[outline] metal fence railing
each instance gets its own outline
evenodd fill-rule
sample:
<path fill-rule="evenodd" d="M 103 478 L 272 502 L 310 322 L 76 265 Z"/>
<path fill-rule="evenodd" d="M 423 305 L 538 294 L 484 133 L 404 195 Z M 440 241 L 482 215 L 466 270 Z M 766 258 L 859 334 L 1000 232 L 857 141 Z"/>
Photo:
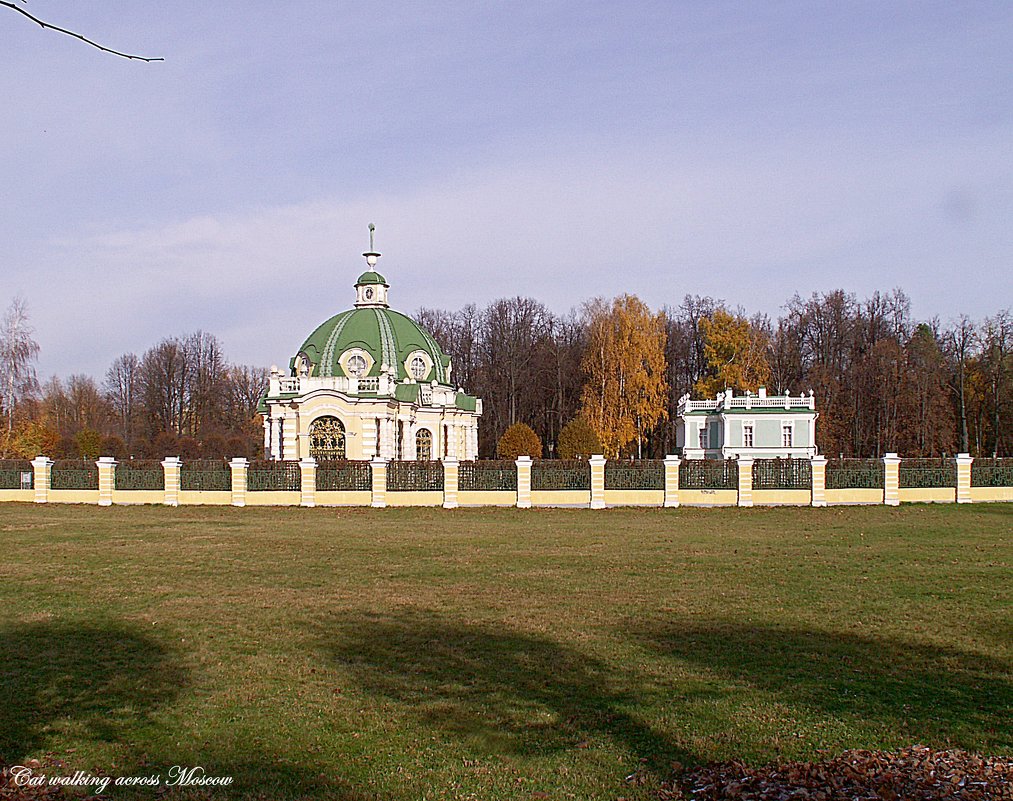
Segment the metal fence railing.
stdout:
<path fill-rule="evenodd" d="M 640 460 L 636 461 L 611 459 L 605 464 L 604 486 L 605 490 L 665 490 L 665 465 L 663 460 Z"/>
<path fill-rule="evenodd" d="M 98 490 L 98 467 L 94 461 L 86 460 L 55 460 L 51 469 L 50 488 L 56 490 Z"/>
<path fill-rule="evenodd" d="M 882 461 L 878 459 L 844 458 L 828 460 L 825 469 L 825 489 L 884 489 L 884 466 Z"/>
<path fill-rule="evenodd" d="M 29 490 L 34 489 L 34 470 L 30 462 L 25 460 L 0 460 L 0 489 L 14 489 Z"/>
<path fill-rule="evenodd" d="M 915 458 L 913 459 L 902 459 L 899 466 L 899 488 L 956 488 L 956 461 L 951 458 Z"/>
<path fill-rule="evenodd" d="M 971 487 L 1013 487 L 1013 458 L 975 458 L 971 466 Z"/>
<path fill-rule="evenodd" d="M 682 461 L 679 472 L 679 489 L 737 489 L 738 483 L 738 464 L 736 460 L 691 459 Z"/>
<path fill-rule="evenodd" d="M 588 462 L 583 460 L 534 460 L 531 466 L 531 490 L 590 490 L 590 466 Z"/>
<path fill-rule="evenodd" d="M 755 459 L 752 466 L 752 489 L 775 489 L 779 490 L 798 489 L 810 489 L 812 485 L 811 461 L 807 459 L 776 458 L 772 459 Z"/>
<path fill-rule="evenodd" d="M 516 464 L 509 460 L 482 460 L 461 462 L 458 470 L 459 491 L 506 491 L 517 492 L 517 477 Z"/>
<path fill-rule="evenodd" d="M 393 461 L 388 464 L 386 472 L 386 491 L 442 491 L 444 487 L 444 472 L 442 463 L 438 461 Z"/>
<path fill-rule="evenodd" d="M 165 482 L 164 471 L 159 460 L 131 460 L 118 463 L 115 468 L 115 482 L 114 486 L 116 490 L 164 490 Z"/>
<path fill-rule="evenodd" d="M 224 460 L 195 460 L 182 463 L 180 470 L 180 486 L 183 491 L 232 491 L 232 473 L 229 463 Z"/>
<path fill-rule="evenodd" d="M 337 460 L 321 460 L 317 462 L 316 475 L 316 490 L 321 491 L 371 491 L 372 487 L 371 469 L 369 461 Z"/>
<path fill-rule="evenodd" d="M 250 463 L 247 472 L 247 490 L 252 492 L 263 491 L 299 491 L 301 487 L 301 473 L 299 463 L 295 461 L 258 461 Z"/>

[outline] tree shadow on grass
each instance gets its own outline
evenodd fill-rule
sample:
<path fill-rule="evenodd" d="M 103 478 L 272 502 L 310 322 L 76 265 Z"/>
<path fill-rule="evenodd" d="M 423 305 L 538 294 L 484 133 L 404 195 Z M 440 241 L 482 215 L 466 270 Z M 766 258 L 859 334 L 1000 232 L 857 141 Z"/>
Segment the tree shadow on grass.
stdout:
<path fill-rule="evenodd" d="M 718 621 L 671 621 L 646 628 L 639 620 L 624 631 L 664 656 L 704 667 L 735 682 L 743 682 L 770 693 L 788 706 L 805 707 L 829 718 L 874 725 L 894 734 L 902 743 L 920 742 L 1007 754 L 1013 747 L 1013 733 L 1007 726 L 1013 703 L 1010 664 L 990 657 L 956 649 L 886 638 L 808 629 Z"/>
<path fill-rule="evenodd" d="M 671 759 L 689 760 L 668 738 L 637 717 L 634 710 L 644 697 L 627 675 L 621 675 L 604 663 L 549 639 L 504 628 L 494 628 L 451 620 L 423 611 L 407 611 L 392 615 L 358 614 L 332 620 L 320 633 L 319 647 L 329 661 L 350 672 L 366 692 L 395 701 L 423 723 L 486 753 L 537 755 L 581 747 L 593 739 L 608 738 L 658 776 L 668 775 Z"/>
<path fill-rule="evenodd" d="M 16 625 L 0 629 L 0 760 L 13 761 L 44 748 L 50 731 L 64 727 L 80 731 L 90 739 L 117 743 L 127 731 L 145 722 L 152 711 L 173 700 L 188 681 L 188 673 L 173 655 L 152 638 L 124 626 L 61 623 Z"/>

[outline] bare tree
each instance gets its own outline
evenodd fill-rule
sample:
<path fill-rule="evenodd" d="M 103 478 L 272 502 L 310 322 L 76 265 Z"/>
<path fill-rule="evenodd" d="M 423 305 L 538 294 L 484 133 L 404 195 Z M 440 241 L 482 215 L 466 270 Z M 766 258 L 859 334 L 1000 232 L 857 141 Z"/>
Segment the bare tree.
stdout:
<path fill-rule="evenodd" d="M 132 445 L 140 403 L 140 373 L 140 359 L 133 353 L 127 353 L 117 357 L 107 371 L 103 385 L 103 389 L 117 421 L 119 435 L 130 449 Z"/>
<path fill-rule="evenodd" d="M 147 57 L 129 54 L 108 48 L 76 32 L 45 22 L 9 0 L 0 0 L 0 6 L 4 6 L 24 16 L 44 29 L 49 29 L 76 38 L 101 51 L 127 59 L 147 62 L 164 61 L 162 57 Z"/>
<path fill-rule="evenodd" d="M 38 384 L 34 364 L 40 349 L 34 338 L 34 329 L 30 326 L 26 301 L 20 297 L 15 297 L 6 311 L 0 331 L 0 370 L 2 374 L 3 407 L 7 417 L 8 433 L 13 430 L 15 407 L 22 398 L 34 391 Z"/>

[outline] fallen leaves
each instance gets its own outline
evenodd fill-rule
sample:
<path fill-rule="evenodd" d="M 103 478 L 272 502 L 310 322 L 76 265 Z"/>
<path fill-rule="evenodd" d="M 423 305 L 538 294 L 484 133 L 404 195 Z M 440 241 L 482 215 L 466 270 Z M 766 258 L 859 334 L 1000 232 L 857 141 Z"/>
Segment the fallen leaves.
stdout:
<path fill-rule="evenodd" d="M 1013 801 L 1013 759 L 985 757 L 957 750 L 938 751 L 922 746 L 913 746 L 895 752 L 852 750 L 821 762 L 791 763 L 754 768 L 737 761 L 714 764 L 680 773 L 660 790 L 658 797 L 664 801 L 818 801 Z"/>

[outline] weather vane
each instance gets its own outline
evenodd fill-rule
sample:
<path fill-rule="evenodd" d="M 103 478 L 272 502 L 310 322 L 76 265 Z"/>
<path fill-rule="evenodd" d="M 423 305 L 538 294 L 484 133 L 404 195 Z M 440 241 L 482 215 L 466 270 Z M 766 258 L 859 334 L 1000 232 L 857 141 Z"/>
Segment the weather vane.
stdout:
<path fill-rule="evenodd" d="M 375 226 L 372 222 L 368 224 L 369 236 L 369 244 L 370 252 L 375 252 L 374 239 Z"/>

